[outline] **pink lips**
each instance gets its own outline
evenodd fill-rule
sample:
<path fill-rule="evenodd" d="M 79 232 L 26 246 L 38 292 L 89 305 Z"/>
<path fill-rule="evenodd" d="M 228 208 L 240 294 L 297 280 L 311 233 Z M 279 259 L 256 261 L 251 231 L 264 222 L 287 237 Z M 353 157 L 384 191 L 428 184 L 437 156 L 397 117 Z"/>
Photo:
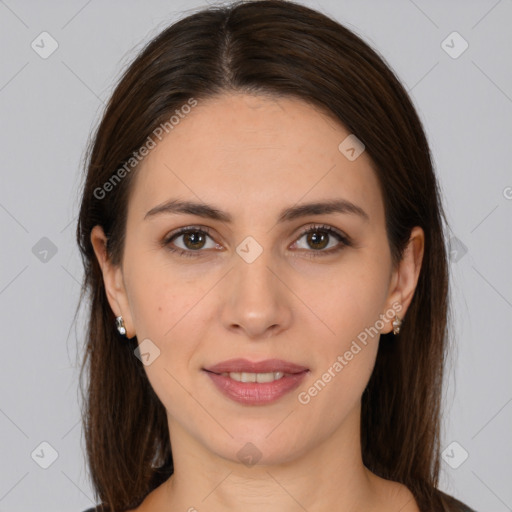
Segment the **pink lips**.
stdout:
<path fill-rule="evenodd" d="M 227 397 L 239 403 L 250 405 L 264 405 L 274 402 L 300 385 L 309 371 L 306 367 L 281 360 L 274 359 L 257 362 L 252 362 L 245 359 L 234 359 L 222 362 L 204 369 L 218 389 Z M 282 372 L 286 375 L 272 382 L 263 383 L 253 382 L 240 382 L 219 374 L 231 372 L 242 373 L 259 373 Z"/>

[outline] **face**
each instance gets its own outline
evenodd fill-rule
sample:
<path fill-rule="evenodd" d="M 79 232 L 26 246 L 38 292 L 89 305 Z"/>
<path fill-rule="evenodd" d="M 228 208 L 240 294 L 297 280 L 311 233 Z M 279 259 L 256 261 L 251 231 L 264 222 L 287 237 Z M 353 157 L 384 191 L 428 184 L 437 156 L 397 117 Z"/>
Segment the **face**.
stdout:
<path fill-rule="evenodd" d="M 339 433 L 359 415 L 360 400 L 374 367 L 380 332 L 390 332 L 395 313 L 403 317 L 416 283 L 418 271 L 413 252 L 400 269 L 393 269 L 385 228 L 384 206 L 378 182 L 366 151 L 351 160 L 338 147 L 351 132 L 326 115 L 298 99 L 242 95 L 223 95 L 198 104 L 148 155 L 135 175 L 127 215 L 125 247 L 121 267 L 111 269 L 106 261 L 102 266 L 111 306 L 117 316 L 122 313 L 129 336 L 136 335 L 150 363 L 144 367 L 153 388 L 167 410 L 171 434 L 184 431 L 191 441 L 226 459 L 238 462 L 241 448 L 257 453 L 261 463 L 290 461 Z M 277 358 L 304 367 L 307 371 L 284 376 L 271 384 L 237 383 L 238 376 L 214 377 L 206 369 L 235 357 L 255 362 Z M 200 210 L 174 211 L 168 205 L 171 200 L 187 201 L 211 206 L 226 217 L 202 216 Z M 345 201 L 345 208 L 325 212 L 297 210 L 301 205 Z M 228 382 L 231 396 L 219 389 L 218 382 Z"/>

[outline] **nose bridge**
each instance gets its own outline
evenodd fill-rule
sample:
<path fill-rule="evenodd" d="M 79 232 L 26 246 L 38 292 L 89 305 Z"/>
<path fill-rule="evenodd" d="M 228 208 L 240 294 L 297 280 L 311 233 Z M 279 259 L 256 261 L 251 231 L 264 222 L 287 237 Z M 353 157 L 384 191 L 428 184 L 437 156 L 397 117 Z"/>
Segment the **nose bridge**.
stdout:
<path fill-rule="evenodd" d="M 290 319 L 290 310 L 287 297 L 285 292 L 286 288 L 277 276 L 279 264 L 273 257 L 273 251 L 262 247 L 253 237 L 247 237 L 237 246 L 234 258 L 234 267 L 228 275 L 228 287 L 226 299 L 223 303 L 222 319 L 227 329 L 236 327 L 245 331 L 248 336 L 262 336 L 270 328 L 276 329 L 286 327 Z"/>
<path fill-rule="evenodd" d="M 253 239 L 242 242 L 237 248 L 237 260 L 235 257 L 235 267 L 232 273 L 233 285 L 233 295 L 236 296 L 238 304 L 242 301 L 257 303 L 271 304 L 279 293 L 277 280 L 274 274 L 270 269 L 276 266 L 276 262 L 272 260 L 272 251 L 266 248 L 264 249 Z"/>

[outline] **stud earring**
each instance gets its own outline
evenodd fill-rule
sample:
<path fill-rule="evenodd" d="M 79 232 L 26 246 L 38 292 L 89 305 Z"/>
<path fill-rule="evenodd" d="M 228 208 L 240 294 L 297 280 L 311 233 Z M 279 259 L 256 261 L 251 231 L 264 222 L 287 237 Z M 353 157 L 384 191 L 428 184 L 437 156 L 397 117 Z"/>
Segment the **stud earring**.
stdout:
<path fill-rule="evenodd" d="M 395 314 L 395 319 L 392 324 L 393 324 L 393 334 L 395 335 L 399 334 L 402 323 L 402 319 L 401 319 L 396 315 Z"/>
<path fill-rule="evenodd" d="M 126 330 L 122 316 L 118 316 L 117 318 L 116 316 L 116 327 L 120 335 L 124 336 L 125 334 L 126 336 Z"/>

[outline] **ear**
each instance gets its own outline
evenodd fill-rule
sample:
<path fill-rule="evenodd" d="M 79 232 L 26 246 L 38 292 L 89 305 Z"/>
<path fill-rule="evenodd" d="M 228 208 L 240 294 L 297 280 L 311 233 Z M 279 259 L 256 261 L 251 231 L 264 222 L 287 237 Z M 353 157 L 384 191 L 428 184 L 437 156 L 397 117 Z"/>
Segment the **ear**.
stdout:
<path fill-rule="evenodd" d="M 122 316 L 126 330 L 126 338 L 132 338 L 135 334 L 131 312 L 128 301 L 121 267 L 118 265 L 113 265 L 107 252 L 107 239 L 101 226 L 95 225 L 91 232 L 91 241 L 94 251 L 102 272 L 107 298 L 111 308 L 115 316 Z M 116 329 L 115 324 L 111 328 Z"/>
<path fill-rule="evenodd" d="M 424 233 L 421 227 L 417 226 L 412 229 L 408 244 L 405 250 L 401 261 L 397 268 L 393 270 L 390 282 L 389 292 L 386 302 L 386 312 L 395 310 L 399 318 L 403 319 L 414 295 L 420 272 L 424 253 Z M 394 319 L 383 316 L 386 322 L 385 326 L 381 332 L 385 334 L 393 330 L 392 323 Z M 397 308 L 398 303 L 402 309 Z"/>

